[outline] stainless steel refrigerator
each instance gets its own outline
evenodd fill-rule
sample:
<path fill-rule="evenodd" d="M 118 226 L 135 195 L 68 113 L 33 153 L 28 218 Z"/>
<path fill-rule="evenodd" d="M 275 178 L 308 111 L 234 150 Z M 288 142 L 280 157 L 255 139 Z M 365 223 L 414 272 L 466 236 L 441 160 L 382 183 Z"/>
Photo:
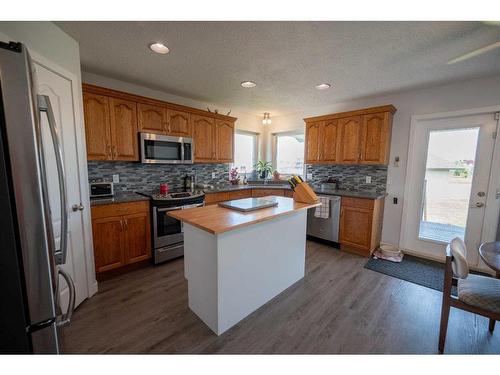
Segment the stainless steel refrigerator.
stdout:
<path fill-rule="evenodd" d="M 68 323 L 74 308 L 75 288 L 70 276 L 59 267 L 66 262 L 67 244 L 67 218 L 66 189 L 61 145 L 49 98 L 37 94 L 36 84 L 33 80 L 33 69 L 27 49 L 23 44 L 12 42 L 8 43 L 0 42 L 0 353 L 59 353 L 57 328 Z M 61 210 L 60 247 L 56 249 L 48 196 L 45 159 L 49 153 L 55 153 Z M 63 314 L 59 305 L 58 283 L 64 279 L 69 287 L 69 302 Z M 47 116 L 51 137 L 52 146 L 44 149 L 42 141 L 41 116 Z"/>

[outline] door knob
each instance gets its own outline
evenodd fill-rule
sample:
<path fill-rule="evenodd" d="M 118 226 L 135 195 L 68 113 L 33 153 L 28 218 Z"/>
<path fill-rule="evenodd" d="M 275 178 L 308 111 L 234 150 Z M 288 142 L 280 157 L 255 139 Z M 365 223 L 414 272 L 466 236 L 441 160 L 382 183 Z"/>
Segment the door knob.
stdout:
<path fill-rule="evenodd" d="M 81 204 L 74 204 L 72 207 L 72 209 L 75 213 L 76 211 L 80 211 L 84 210 L 84 206 L 80 203 Z"/>
<path fill-rule="evenodd" d="M 482 202 L 476 202 L 476 203 L 470 206 L 470 208 L 480 208 L 485 206 L 486 205 Z"/>

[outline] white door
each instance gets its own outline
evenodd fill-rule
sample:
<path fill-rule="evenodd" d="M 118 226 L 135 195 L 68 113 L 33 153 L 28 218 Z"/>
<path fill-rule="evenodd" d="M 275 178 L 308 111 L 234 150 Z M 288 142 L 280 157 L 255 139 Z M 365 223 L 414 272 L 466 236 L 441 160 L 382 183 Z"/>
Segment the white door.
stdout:
<path fill-rule="evenodd" d="M 477 266 L 479 259 L 478 248 L 481 242 L 481 236 L 484 219 L 490 172 L 495 141 L 493 135 L 496 129 L 494 114 L 484 114 L 417 121 L 414 125 L 410 158 L 408 162 L 408 178 L 405 202 L 405 216 L 403 226 L 402 246 L 407 251 L 436 258 L 442 258 L 446 246 L 452 238 L 459 237 L 465 240 L 468 250 L 467 256 L 469 264 Z"/>
<path fill-rule="evenodd" d="M 67 190 L 68 218 L 68 251 L 67 262 L 63 267 L 71 276 L 74 281 L 76 290 L 76 306 L 88 297 L 88 287 L 83 232 L 83 220 L 82 211 L 73 211 L 70 206 L 82 203 L 80 188 L 77 154 L 77 142 L 74 113 L 75 113 L 72 88 L 72 81 L 40 65 L 35 63 L 36 77 L 38 85 L 38 93 L 49 96 L 53 110 L 63 150 Z M 46 116 L 42 116 L 42 136 L 47 171 L 49 196 L 56 248 L 59 248 L 61 215 L 60 214 L 59 188 L 53 146 Z M 66 307 L 69 295 L 67 286 L 62 284 L 61 293 L 61 305 Z M 64 283 L 62 277 L 60 282 Z"/>

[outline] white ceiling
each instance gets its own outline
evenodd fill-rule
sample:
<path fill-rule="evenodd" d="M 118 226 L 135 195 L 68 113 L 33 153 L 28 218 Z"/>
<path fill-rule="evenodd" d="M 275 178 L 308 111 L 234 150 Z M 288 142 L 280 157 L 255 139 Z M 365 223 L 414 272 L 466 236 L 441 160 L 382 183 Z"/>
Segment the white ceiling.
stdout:
<path fill-rule="evenodd" d="M 80 42 L 82 70 L 142 85 L 201 101 L 244 109 L 255 114 L 267 111 L 274 115 L 297 111 L 356 98 L 500 73 L 500 49 L 454 65 L 445 64 L 452 58 L 496 41 L 500 39 L 500 27 L 476 22 L 57 22 L 58 26 Z M 172 51 L 166 55 L 156 55 L 147 48 L 148 42 L 163 41 Z M 332 83 L 332 89 L 318 92 L 313 86 L 323 82 Z M 257 82 L 257 88 L 245 89 L 239 85 L 244 79 Z"/>

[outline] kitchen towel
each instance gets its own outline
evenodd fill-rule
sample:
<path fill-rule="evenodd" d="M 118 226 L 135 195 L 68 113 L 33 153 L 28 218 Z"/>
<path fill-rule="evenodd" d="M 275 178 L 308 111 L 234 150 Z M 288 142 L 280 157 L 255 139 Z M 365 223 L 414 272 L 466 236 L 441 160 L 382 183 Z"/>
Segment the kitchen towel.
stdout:
<path fill-rule="evenodd" d="M 327 219 L 330 217 L 330 200 L 328 197 L 320 196 L 319 195 L 319 199 L 321 203 L 321 205 L 315 208 L 315 212 L 314 215 L 316 218 L 320 218 Z"/>

